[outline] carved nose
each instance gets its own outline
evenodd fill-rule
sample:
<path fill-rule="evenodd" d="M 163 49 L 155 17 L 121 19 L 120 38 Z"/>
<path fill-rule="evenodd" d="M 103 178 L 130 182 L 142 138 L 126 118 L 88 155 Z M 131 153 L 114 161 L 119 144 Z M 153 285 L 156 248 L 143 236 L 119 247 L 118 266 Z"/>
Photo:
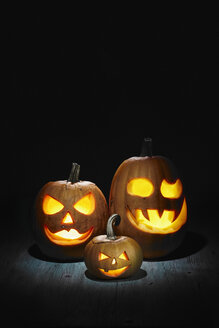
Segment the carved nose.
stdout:
<path fill-rule="evenodd" d="M 71 215 L 68 211 L 65 216 L 62 220 L 62 224 L 69 224 L 74 222 L 72 217 L 71 216 Z"/>
<path fill-rule="evenodd" d="M 115 258 L 113 258 L 112 263 L 112 264 L 116 264 L 117 263 Z"/>

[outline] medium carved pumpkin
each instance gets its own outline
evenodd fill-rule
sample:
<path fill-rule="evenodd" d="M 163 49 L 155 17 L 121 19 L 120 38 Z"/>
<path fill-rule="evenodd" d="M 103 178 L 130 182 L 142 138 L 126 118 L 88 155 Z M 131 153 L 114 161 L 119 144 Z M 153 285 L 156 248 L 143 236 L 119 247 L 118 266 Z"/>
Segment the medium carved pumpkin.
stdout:
<path fill-rule="evenodd" d="M 36 213 L 34 223 L 35 238 L 41 250 L 45 255 L 59 259 L 66 259 L 83 256 L 84 247 L 89 240 L 94 236 L 104 232 L 106 226 L 108 214 L 107 204 L 104 196 L 98 187 L 94 183 L 87 181 L 79 181 L 79 176 L 80 166 L 74 162 L 69 179 L 62 181 L 48 182 L 40 191 L 36 199 L 35 207 Z"/>
<path fill-rule="evenodd" d="M 85 263 L 88 269 L 88 271 L 96 277 L 101 279 L 105 279 L 126 278 L 132 275 L 138 271 L 141 265 L 143 258 L 142 250 L 138 244 L 134 239 L 124 236 L 115 236 L 112 225 L 116 223 L 118 225 L 120 221 L 120 216 L 117 214 L 113 214 L 109 219 L 107 225 L 107 235 L 101 235 L 93 238 L 87 245 L 85 249 L 84 256 Z"/>
<path fill-rule="evenodd" d="M 177 248 L 183 240 L 187 218 L 187 209 L 185 196 L 183 192 L 183 188 L 182 183 L 174 166 L 170 160 L 161 156 L 152 156 L 151 145 L 151 139 L 145 139 L 140 157 L 133 157 L 126 160 L 118 168 L 113 178 L 110 193 L 109 205 L 110 207 L 110 213 L 118 213 L 121 217 L 121 224 L 117 227 L 116 232 L 133 238 L 139 243 L 143 250 L 144 258 L 150 258 L 161 257 L 171 252 Z"/>

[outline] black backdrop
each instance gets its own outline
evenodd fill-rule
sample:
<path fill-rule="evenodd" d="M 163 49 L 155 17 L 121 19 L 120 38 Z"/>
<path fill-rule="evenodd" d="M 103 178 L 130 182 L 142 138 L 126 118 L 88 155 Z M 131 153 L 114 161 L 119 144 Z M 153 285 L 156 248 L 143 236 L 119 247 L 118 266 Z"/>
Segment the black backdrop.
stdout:
<path fill-rule="evenodd" d="M 5 31 L 7 43 L 5 48 L 7 75 L 6 101 L 3 107 L 2 133 L 3 163 L 1 195 L 4 203 L 16 213 L 16 209 L 12 204 L 12 199 L 18 202 L 26 197 L 34 198 L 39 189 L 48 181 L 68 178 L 72 160 L 81 164 L 81 179 L 95 182 L 103 191 L 107 199 L 113 174 L 120 163 L 127 158 L 139 154 L 143 136 L 152 137 L 154 154 L 161 154 L 172 159 L 182 176 L 187 195 L 190 212 L 204 217 L 210 211 L 212 220 L 214 216 L 213 204 L 216 200 L 217 176 L 217 137 L 218 133 L 217 92 L 217 82 L 218 64 L 216 55 L 218 26 L 216 18 L 194 15 L 169 15 L 136 7 L 134 10 L 109 13 L 103 10 L 101 14 L 95 8 L 82 11 L 59 7 L 39 13 L 31 11 L 15 10 L 8 15 Z"/>
<path fill-rule="evenodd" d="M 19 297 L 19 289 L 24 281 L 20 284 L 12 259 L 19 254 L 15 249 L 11 260 L 12 249 L 28 237 L 25 228 L 23 235 L 16 234 L 18 225 L 29 227 L 32 204 L 37 192 L 46 182 L 67 178 L 73 161 L 81 164 L 81 179 L 95 182 L 108 199 L 111 180 L 119 164 L 125 159 L 139 154 L 143 137 L 153 137 L 153 154 L 166 156 L 174 162 L 182 178 L 188 205 L 188 221 L 193 223 L 192 231 L 196 232 L 199 220 L 219 227 L 217 205 L 218 191 L 218 75 L 218 45 L 219 27 L 217 17 L 198 13 L 186 8 L 187 15 L 172 6 L 164 12 L 161 7 L 155 10 L 131 4 L 129 9 L 107 8 L 89 7 L 85 2 L 83 10 L 58 3 L 56 9 L 52 1 L 50 9 L 40 8 L 40 12 L 26 7 L 12 8 L 5 16 L 3 30 L 7 44 L 2 46 L 2 52 L 5 56 L 2 65 L 6 72 L 2 90 L 0 122 L 1 126 L 1 209 L 1 241 L 10 235 L 13 218 L 15 234 L 11 234 L 7 247 L 3 245 L 3 266 L 10 262 L 11 271 L 2 272 L 3 277 L 7 276 L 2 285 L 10 286 L 9 300 L 13 299 L 12 312 L 15 319 L 14 308 L 23 313 L 23 304 L 29 303 L 29 307 L 41 300 L 40 289 L 37 300 L 33 297 L 24 302 Z M 219 275 L 215 265 L 211 267 L 210 276 L 203 271 L 205 267 L 200 265 L 200 272 L 207 276 L 202 293 L 212 280 L 212 291 Z M 185 304 L 199 310 L 199 293 L 195 291 L 190 301 L 185 291 Z M 209 303 L 206 313 L 206 319 L 211 306 L 210 293 L 205 292 Z M 11 242 L 14 235 L 20 240 Z M 183 285 L 183 278 L 176 281 Z M 218 233 L 216 228 L 207 229 Z M 217 248 L 214 253 L 217 260 Z M 15 286 L 18 282 L 18 294 Z M 21 297 L 25 299 L 25 290 Z M 120 2 L 126 7 L 126 2 Z"/>

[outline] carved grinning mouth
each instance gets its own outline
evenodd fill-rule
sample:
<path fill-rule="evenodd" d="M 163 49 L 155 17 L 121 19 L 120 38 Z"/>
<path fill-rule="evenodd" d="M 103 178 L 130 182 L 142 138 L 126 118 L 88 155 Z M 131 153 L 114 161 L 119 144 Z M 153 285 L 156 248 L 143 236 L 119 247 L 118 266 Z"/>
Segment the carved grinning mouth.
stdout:
<path fill-rule="evenodd" d="M 111 277 L 117 277 L 119 276 L 127 270 L 129 266 L 124 266 L 126 267 L 118 268 L 120 269 L 108 270 L 99 268 L 100 271 L 105 275 Z"/>
<path fill-rule="evenodd" d="M 54 243 L 60 245 L 77 245 L 83 243 L 90 237 L 92 233 L 94 228 L 92 227 L 87 231 L 84 233 L 80 233 L 75 229 L 71 229 L 68 231 L 64 229 L 55 233 L 52 233 L 46 225 L 44 226 L 44 230 L 48 238 Z"/>
<path fill-rule="evenodd" d="M 130 221 L 136 225 L 139 229 L 148 231 L 153 232 L 166 233 L 168 229 L 171 232 L 176 231 L 186 222 L 187 216 L 187 209 L 185 197 L 183 203 L 183 204 L 180 212 L 177 218 L 175 218 L 175 211 L 173 210 L 164 210 L 161 216 L 160 217 L 159 213 L 157 209 L 147 209 L 146 212 L 148 217 L 144 216 L 145 210 L 139 209 L 135 209 L 135 213 L 133 216 L 133 214 L 127 207 L 127 215 Z"/>

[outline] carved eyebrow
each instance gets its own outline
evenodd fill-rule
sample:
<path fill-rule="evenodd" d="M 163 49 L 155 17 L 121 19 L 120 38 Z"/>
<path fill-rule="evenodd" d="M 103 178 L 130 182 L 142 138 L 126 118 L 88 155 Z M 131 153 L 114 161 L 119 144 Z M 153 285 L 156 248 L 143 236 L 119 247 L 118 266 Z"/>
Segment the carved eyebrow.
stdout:
<path fill-rule="evenodd" d="M 182 184 L 180 180 L 181 179 L 177 179 L 174 183 L 170 183 L 168 182 L 164 179 L 161 184 L 160 188 L 161 194 L 164 196 L 162 197 L 173 199 L 179 198 L 181 196 L 183 187 L 182 188 Z"/>

